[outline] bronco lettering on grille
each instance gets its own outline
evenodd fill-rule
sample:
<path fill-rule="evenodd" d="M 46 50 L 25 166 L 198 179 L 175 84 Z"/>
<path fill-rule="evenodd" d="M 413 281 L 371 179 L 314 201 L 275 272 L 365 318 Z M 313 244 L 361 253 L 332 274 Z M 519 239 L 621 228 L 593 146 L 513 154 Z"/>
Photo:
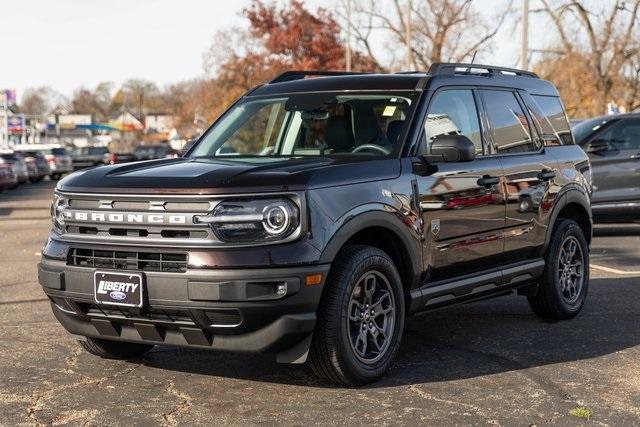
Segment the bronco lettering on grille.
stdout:
<path fill-rule="evenodd" d="M 85 222 L 98 222 L 121 223 L 152 224 L 162 224 L 166 223 L 173 224 L 186 224 L 188 215 L 158 214 L 152 214 L 132 213 L 128 214 L 122 213 L 108 213 L 96 212 L 74 211 L 64 211 L 65 220 Z"/>

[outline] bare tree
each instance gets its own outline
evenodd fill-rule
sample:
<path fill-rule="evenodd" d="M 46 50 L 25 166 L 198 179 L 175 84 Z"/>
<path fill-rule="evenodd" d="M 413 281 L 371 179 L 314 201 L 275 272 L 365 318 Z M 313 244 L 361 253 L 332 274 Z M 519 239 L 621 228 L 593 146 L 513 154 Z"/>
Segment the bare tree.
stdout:
<path fill-rule="evenodd" d="M 632 109 L 638 107 L 635 95 L 639 90 L 638 85 L 640 81 L 638 77 L 640 63 L 638 56 L 640 52 L 639 23 L 640 0 L 627 1 L 617 0 L 613 3 L 566 0 L 558 1 L 540 0 L 542 7 L 534 11 L 543 13 L 549 18 L 552 28 L 556 31 L 558 47 L 549 50 L 554 51 L 553 56 L 559 54 L 583 61 L 583 69 L 590 73 L 596 88 L 596 98 L 593 103 L 595 111 L 585 110 L 585 113 L 603 113 L 608 102 L 615 98 L 619 99 Z M 547 66 L 548 73 L 559 71 Z M 551 61 L 549 53 L 541 60 Z"/>
<path fill-rule="evenodd" d="M 410 34 L 409 43 L 413 68 L 426 69 L 435 62 L 461 62 L 471 60 L 477 50 L 490 49 L 492 40 L 512 11 L 513 0 L 509 0 L 490 23 L 482 17 L 472 0 L 391 0 L 384 2 L 372 0 L 354 2 L 351 22 L 345 24 L 351 26 L 353 37 L 359 48 L 366 53 L 378 64 L 383 63 L 378 52 L 374 52 L 371 40 L 375 32 L 382 32 L 389 42 L 392 50 L 391 55 L 392 59 L 390 68 L 394 68 L 395 56 L 400 47 L 407 50 L 407 34 Z M 345 12 L 339 12 L 341 17 L 346 20 Z"/>

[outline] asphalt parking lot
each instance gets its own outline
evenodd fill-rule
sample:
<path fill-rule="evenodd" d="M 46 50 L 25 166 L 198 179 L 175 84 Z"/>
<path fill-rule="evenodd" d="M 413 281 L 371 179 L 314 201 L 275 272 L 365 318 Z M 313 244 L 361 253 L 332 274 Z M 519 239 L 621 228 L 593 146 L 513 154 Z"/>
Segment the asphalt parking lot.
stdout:
<path fill-rule="evenodd" d="M 231 354 L 157 347 L 139 362 L 104 360 L 84 353 L 56 322 L 37 281 L 36 264 L 49 227 L 49 203 L 54 183 L 47 181 L 0 193 L 0 425 L 73 424 L 234 424 L 330 424 L 489 424 L 512 425 L 568 424 L 640 425 L 640 226 L 598 226 L 592 250 L 592 275 L 589 299 L 582 314 L 574 320 L 561 323 L 546 323 L 533 316 L 524 298 L 515 296 L 466 305 L 414 318 L 409 322 L 398 362 L 383 382 L 359 389 L 334 388 L 316 381 L 304 366 L 279 365 L 264 356 Z"/>

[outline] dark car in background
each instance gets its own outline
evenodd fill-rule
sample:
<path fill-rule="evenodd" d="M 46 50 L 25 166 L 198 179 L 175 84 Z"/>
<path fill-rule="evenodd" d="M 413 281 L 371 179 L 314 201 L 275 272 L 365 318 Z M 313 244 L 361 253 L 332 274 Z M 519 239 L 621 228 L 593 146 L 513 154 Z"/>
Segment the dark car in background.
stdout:
<path fill-rule="evenodd" d="M 109 151 L 107 147 L 82 147 L 74 150 L 71 154 L 73 169 L 76 170 L 108 164 L 105 157 L 108 155 Z"/>
<path fill-rule="evenodd" d="M 8 188 L 14 188 L 17 184 L 17 180 L 15 175 L 13 171 L 13 168 L 11 164 L 0 157 L 0 192 Z"/>
<path fill-rule="evenodd" d="M 32 176 L 31 172 L 28 179 L 32 182 L 38 182 L 43 180 L 47 176 L 51 173 L 48 163 L 44 155 L 40 151 L 34 150 L 25 150 L 21 152 L 24 157 L 26 162 L 35 166 L 35 172 Z"/>
<path fill-rule="evenodd" d="M 174 158 L 182 156 L 180 152 L 172 148 L 167 144 L 155 144 L 153 145 L 139 145 L 131 152 L 111 152 L 105 155 L 105 164 L 118 164 L 138 161 L 151 160 L 166 158 Z"/>
<path fill-rule="evenodd" d="M 595 222 L 636 222 L 640 220 L 640 114 L 617 114 L 598 117 L 583 121 L 572 128 L 576 142 L 580 145 L 588 155 L 592 165 L 593 183 L 592 209 Z"/>
<path fill-rule="evenodd" d="M 166 158 L 170 158 L 177 157 L 177 151 L 173 149 L 168 145 L 164 144 L 159 144 L 155 145 L 141 145 L 135 148 L 133 154 L 136 161 L 148 160 L 152 160 Z"/>

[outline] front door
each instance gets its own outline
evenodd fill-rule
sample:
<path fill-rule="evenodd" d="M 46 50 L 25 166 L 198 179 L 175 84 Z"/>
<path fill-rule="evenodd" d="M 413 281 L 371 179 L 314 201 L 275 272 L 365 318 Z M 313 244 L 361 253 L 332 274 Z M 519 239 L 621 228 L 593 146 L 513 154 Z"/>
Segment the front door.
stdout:
<path fill-rule="evenodd" d="M 476 146 L 477 157 L 474 161 L 454 163 L 441 162 L 428 165 L 415 165 L 418 198 L 423 222 L 426 279 L 431 283 L 463 276 L 496 267 L 503 254 L 503 242 L 501 236 L 505 223 L 505 205 L 501 182 L 504 176 L 499 159 L 485 155 L 485 151 L 475 95 L 473 89 L 446 89 L 436 93 L 430 104 L 424 128 L 424 134 L 420 150 L 422 154 L 429 154 L 430 143 L 437 135 L 454 133 L 466 135 Z"/>
<path fill-rule="evenodd" d="M 584 148 L 588 150 L 590 146 L 600 145 L 601 150 L 589 154 L 592 166 L 594 187 L 592 198 L 592 208 L 595 216 L 601 218 L 619 218 L 623 217 L 638 218 L 640 211 L 640 118 L 628 118 L 619 121 L 595 136 Z"/>

